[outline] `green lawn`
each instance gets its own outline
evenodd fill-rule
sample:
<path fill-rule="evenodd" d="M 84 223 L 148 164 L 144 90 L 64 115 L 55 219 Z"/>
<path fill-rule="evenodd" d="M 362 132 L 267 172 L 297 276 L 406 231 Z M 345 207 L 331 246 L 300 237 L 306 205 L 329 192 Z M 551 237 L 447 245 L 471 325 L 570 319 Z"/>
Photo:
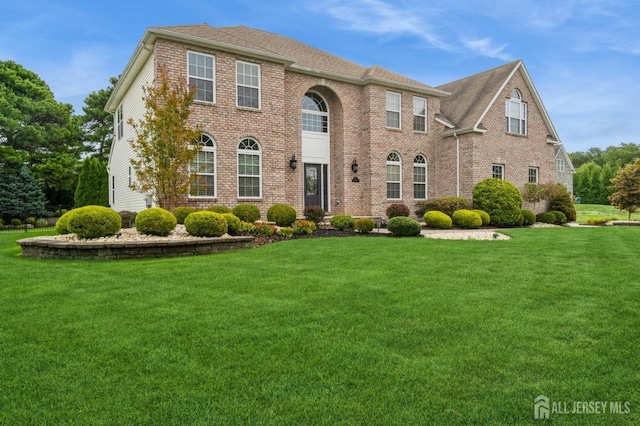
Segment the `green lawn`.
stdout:
<path fill-rule="evenodd" d="M 628 220 L 629 216 L 627 210 L 620 210 L 616 207 L 609 205 L 587 204 L 574 204 L 577 214 L 577 222 L 584 222 L 590 218 L 614 218 L 618 220 Z M 635 213 L 631 215 L 631 220 L 640 220 L 640 213 Z"/>
<path fill-rule="evenodd" d="M 630 414 L 551 414 L 554 424 L 640 424 L 640 297 L 638 227 L 515 229 L 504 231 L 513 237 L 507 241 L 455 241 L 418 238 L 330 238 L 281 242 L 258 248 L 199 257 L 132 261 L 43 261 L 19 257 L 16 234 L 0 235 L 0 424 L 92 424 L 181 425 L 185 424 L 334 425 L 544 424 L 533 418 L 533 399 L 543 393 L 553 402 L 610 401 L 630 402 Z"/>

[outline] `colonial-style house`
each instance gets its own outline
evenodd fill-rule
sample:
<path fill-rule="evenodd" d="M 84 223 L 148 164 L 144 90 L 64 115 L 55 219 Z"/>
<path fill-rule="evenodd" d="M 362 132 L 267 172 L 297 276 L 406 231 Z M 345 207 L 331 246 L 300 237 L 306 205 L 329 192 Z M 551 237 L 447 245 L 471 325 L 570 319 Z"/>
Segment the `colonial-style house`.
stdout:
<path fill-rule="evenodd" d="M 383 215 L 391 203 L 404 203 L 412 209 L 416 202 L 432 197 L 455 196 L 470 198 L 475 184 L 488 177 L 506 178 L 521 188 L 527 182 L 555 182 L 558 152 L 564 152 L 565 170 L 571 170 L 570 162 L 522 60 L 435 88 L 376 66 L 364 67 L 292 39 L 244 26 L 217 28 L 202 24 L 186 26 L 148 28 L 119 80 L 105 108 L 114 115 L 115 138 L 109 160 L 110 203 L 115 210 L 141 211 L 151 203 L 150 198 L 129 188 L 136 176 L 130 162 L 134 154 L 129 141 L 136 136 L 127 119 L 139 120 L 143 114 L 143 87 L 152 84 L 160 69 L 166 70 L 172 80 L 196 87 L 196 100 L 190 120 L 202 127 L 201 150 L 194 167 L 200 178 L 182 204 L 198 207 L 254 203 L 264 212 L 275 203 L 290 203 L 301 215 L 306 206 L 319 205 L 332 214 Z"/>

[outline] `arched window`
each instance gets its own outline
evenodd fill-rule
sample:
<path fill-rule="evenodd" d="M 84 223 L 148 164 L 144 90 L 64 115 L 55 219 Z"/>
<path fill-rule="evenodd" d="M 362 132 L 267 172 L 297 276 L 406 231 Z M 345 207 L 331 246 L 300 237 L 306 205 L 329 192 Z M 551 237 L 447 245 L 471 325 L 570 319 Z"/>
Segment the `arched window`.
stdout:
<path fill-rule="evenodd" d="M 413 164 L 414 186 L 414 199 L 427 199 L 427 164 L 426 157 L 420 154 L 415 156 Z"/>
<path fill-rule="evenodd" d="M 311 132 L 328 133 L 328 111 L 326 103 L 320 95 L 312 92 L 307 92 L 304 97 L 302 104 L 302 130 Z"/>
<path fill-rule="evenodd" d="M 398 153 L 392 152 L 388 154 L 386 164 L 387 186 L 387 199 L 401 199 L 401 159 Z"/>
<path fill-rule="evenodd" d="M 246 138 L 241 141 L 238 146 L 238 196 L 241 198 L 261 198 L 261 152 L 260 145 L 254 139 Z"/>
<path fill-rule="evenodd" d="M 196 178 L 191 187 L 190 195 L 193 197 L 216 197 L 216 150 L 215 143 L 212 138 L 205 134 L 202 134 L 199 141 L 200 149 L 195 158 L 191 166 L 191 170 L 196 173 Z"/>
<path fill-rule="evenodd" d="M 517 89 L 513 89 L 511 93 L 511 97 L 506 100 L 505 114 L 506 116 L 506 131 L 509 133 L 513 133 L 523 135 L 527 135 L 527 127 L 526 123 L 527 119 L 527 104 L 523 102 L 521 94 Z"/>

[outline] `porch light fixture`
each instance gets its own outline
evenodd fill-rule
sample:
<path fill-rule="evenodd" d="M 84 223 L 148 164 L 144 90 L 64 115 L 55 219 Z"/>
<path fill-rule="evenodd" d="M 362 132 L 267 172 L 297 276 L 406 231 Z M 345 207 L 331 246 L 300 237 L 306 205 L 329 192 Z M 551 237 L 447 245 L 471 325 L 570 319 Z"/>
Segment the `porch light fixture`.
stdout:
<path fill-rule="evenodd" d="M 357 173 L 358 171 L 358 164 L 356 159 L 354 159 L 351 165 L 351 168 L 354 173 Z"/>
<path fill-rule="evenodd" d="M 289 162 L 289 165 L 292 170 L 295 170 L 297 167 L 297 161 L 295 155 L 296 154 L 293 154 Z"/>

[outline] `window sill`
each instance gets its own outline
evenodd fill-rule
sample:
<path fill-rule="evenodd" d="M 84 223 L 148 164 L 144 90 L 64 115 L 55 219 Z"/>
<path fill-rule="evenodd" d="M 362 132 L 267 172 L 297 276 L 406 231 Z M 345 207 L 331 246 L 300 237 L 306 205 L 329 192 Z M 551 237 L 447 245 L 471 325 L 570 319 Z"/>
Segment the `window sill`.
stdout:
<path fill-rule="evenodd" d="M 402 128 L 388 127 L 385 128 L 390 131 L 394 131 L 401 132 L 402 130 Z"/>
<path fill-rule="evenodd" d="M 518 137 L 528 138 L 528 134 L 522 134 L 509 132 L 505 132 L 506 134 L 506 135 Z"/>
<path fill-rule="evenodd" d="M 240 106 L 236 106 L 237 110 L 251 112 L 258 113 L 262 112 L 261 108 L 256 108 Z"/>

